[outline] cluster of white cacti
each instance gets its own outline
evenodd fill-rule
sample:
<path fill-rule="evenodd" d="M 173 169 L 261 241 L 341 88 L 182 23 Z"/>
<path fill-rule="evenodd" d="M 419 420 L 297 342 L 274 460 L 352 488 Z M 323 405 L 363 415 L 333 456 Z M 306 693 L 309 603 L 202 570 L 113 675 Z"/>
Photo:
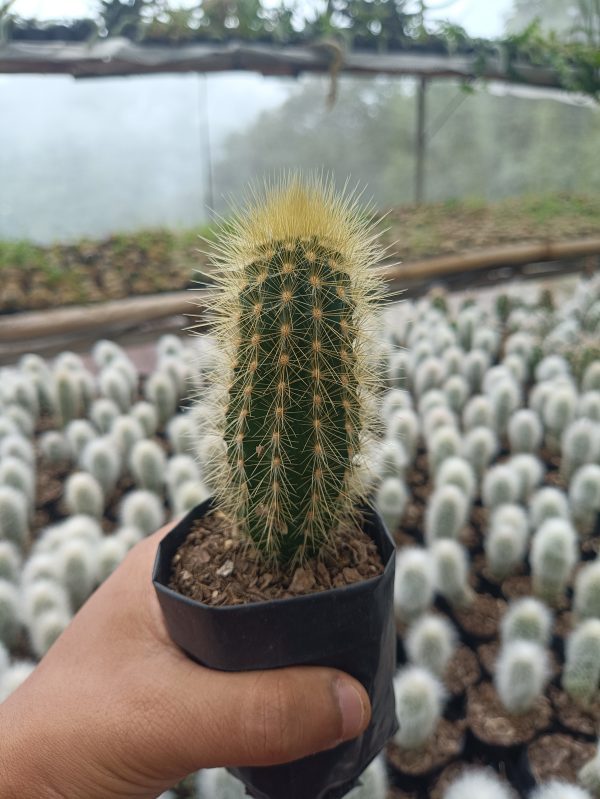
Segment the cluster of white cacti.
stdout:
<path fill-rule="evenodd" d="M 190 455 L 204 433 L 183 407 L 189 395 L 201 389 L 202 375 L 216 366 L 209 343 L 201 342 L 198 356 L 176 336 L 162 336 L 157 345 L 157 368 L 142 385 L 136 367 L 119 344 L 105 340 L 97 342 L 92 351 L 92 368 L 76 353 L 64 352 L 50 364 L 35 355 L 27 355 L 14 367 L 0 370 L 0 701 L 17 687 L 35 666 L 34 661 L 10 661 L 10 647 L 26 640 L 33 659 L 40 659 L 65 628 L 75 612 L 103 580 L 107 579 L 133 546 L 145 536 L 159 529 L 169 515 L 177 517 L 209 497 L 198 462 Z M 38 461 L 42 469 L 53 471 L 64 481 L 60 509 L 65 519 L 40 530 L 35 516 Z M 103 527 L 107 512 L 117 517 L 117 528 L 108 535 Z M 194 382 L 191 378 L 196 356 L 201 377 Z M 124 494 L 118 507 L 113 507 L 117 488 Z M 36 435 L 38 423 L 43 418 L 42 432 Z"/>

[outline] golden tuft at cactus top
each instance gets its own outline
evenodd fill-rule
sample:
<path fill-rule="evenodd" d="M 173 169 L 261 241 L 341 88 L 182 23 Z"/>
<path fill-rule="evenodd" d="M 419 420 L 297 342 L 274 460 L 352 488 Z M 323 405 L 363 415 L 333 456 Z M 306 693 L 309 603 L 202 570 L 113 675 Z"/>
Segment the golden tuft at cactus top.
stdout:
<path fill-rule="evenodd" d="M 350 523 L 365 491 L 362 465 L 364 448 L 376 427 L 374 394 L 378 391 L 377 309 L 384 291 L 372 267 L 381 256 L 373 226 L 353 195 L 338 194 L 329 180 L 290 175 L 252 195 L 249 202 L 222 231 L 214 261 L 219 289 L 214 308 L 214 332 L 224 360 L 223 380 L 214 393 L 216 428 L 227 444 L 216 478 L 216 503 L 234 519 L 266 557 L 292 564 L 317 553 L 323 546 L 334 548 L 337 525 Z"/>

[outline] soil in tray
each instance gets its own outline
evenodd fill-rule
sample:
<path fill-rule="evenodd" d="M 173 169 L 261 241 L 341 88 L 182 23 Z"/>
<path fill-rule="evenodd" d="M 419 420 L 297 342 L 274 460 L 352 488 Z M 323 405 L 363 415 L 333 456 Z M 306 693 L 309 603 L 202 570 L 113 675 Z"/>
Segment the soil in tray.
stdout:
<path fill-rule="evenodd" d="M 476 657 L 472 650 L 465 646 L 460 646 L 456 651 L 447 666 L 443 681 L 447 689 L 451 695 L 456 696 L 462 695 L 468 688 L 477 683 L 481 675 L 481 671 Z"/>
<path fill-rule="evenodd" d="M 465 726 L 464 721 L 452 722 L 443 719 L 439 723 L 432 737 L 421 747 L 417 749 L 403 749 L 392 740 L 386 747 L 386 753 L 388 764 L 397 774 L 409 777 L 425 777 L 432 774 L 461 754 L 464 743 L 464 734 Z"/>
<path fill-rule="evenodd" d="M 539 784 L 554 779 L 573 783 L 577 783 L 577 774 L 584 764 L 595 756 L 597 748 L 595 743 L 577 740 L 566 734 L 554 734 L 541 737 L 528 746 L 528 760 L 533 776 Z"/>
<path fill-rule="evenodd" d="M 454 608 L 452 613 L 459 627 L 469 636 L 483 640 L 493 638 L 497 633 L 499 622 L 506 609 L 506 603 L 502 600 L 483 594 L 477 594 L 471 603 L 463 608 Z"/>
<path fill-rule="evenodd" d="M 229 519 L 218 509 L 194 523 L 185 541 L 174 557 L 170 587 L 182 594 L 203 603 L 216 606 L 245 604 L 251 602 L 295 597 L 353 584 L 380 575 L 383 571 L 383 565 L 376 545 L 365 532 L 355 529 L 343 529 L 336 535 L 337 549 L 334 553 L 325 552 L 293 570 L 286 570 L 274 563 L 266 564 L 257 549 L 242 539 Z"/>
<path fill-rule="evenodd" d="M 586 708 L 581 707 L 561 688 L 552 685 L 547 692 L 558 720 L 562 726 L 571 732 L 586 736 L 595 740 L 600 728 L 600 698 Z"/>
<path fill-rule="evenodd" d="M 474 736 L 480 741 L 489 745 L 509 748 L 531 741 L 535 735 L 547 729 L 552 719 L 552 707 L 547 697 L 539 697 L 531 711 L 521 715 L 511 715 L 503 707 L 492 684 L 487 681 L 468 690 L 467 721 Z"/>

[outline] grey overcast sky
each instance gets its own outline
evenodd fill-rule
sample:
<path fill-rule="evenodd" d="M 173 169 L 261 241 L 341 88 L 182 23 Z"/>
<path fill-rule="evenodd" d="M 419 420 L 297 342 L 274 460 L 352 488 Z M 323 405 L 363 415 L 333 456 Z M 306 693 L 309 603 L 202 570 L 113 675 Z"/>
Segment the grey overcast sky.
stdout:
<path fill-rule="evenodd" d="M 456 0 L 452 5 L 439 12 L 439 16 L 464 26 L 471 35 L 491 38 L 502 33 L 505 19 L 512 5 L 512 0 L 460 0 Z M 79 17 L 92 14 L 96 5 L 93 0 L 16 0 L 13 7 L 14 11 L 24 16 L 30 16 L 40 18 Z M 181 0 L 171 4 L 181 6 L 192 4 Z"/>

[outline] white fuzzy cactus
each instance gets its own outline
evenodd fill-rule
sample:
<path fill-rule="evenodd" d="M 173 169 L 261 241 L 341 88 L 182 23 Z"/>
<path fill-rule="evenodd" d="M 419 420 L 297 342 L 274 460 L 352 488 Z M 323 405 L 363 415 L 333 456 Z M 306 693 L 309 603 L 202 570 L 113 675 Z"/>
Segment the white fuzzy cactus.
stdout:
<path fill-rule="evenodd" d="M 500 341 L 500 338 L 497 330 L 492 327 L 485 325 L 476 328 L 473 335 L 473 349 L 481 350 L 487 353 L 490 357 L 494 358 L 498 353 Z"/>
<path fill-rule="evenodd" d="M 435 432 L 441 428 L 448 427 L 458 429 L 457 418 L 453 411 L 445 405 L 435 405 L 424 412 L 422 418 L 422 427 L 427 446 L 429 448 L 431 439 Z"/>
<path fill-rule="evenodd" d="M 172 504 L 174 514 L 178 516 L 186 513 L 209 498 L 210 492 L 207 486 L 200 481 L 191 480 L 178 485 L 174 493 Z"/>
<path fill-rule="evenodd" d="M 119 513 L 121 525 L 135 527 L 147 535 L 159 529 L 164 521 L 164 510 L 161 500 L 155 493 L 145 490 L 136 490 L 127 494 L 122 501 Z"/>
<path fill-rule="evenodd" d="M 515 640 L 503 645 L 495 669 L 494 683 L 499 697 L 503 705 L 510 714 L 521 714 L 530 711 L 538 698 L 542 695 L 549 676 L 549 665 L 547 652 L 538 644 L 531 641 Z"/>
<path fill-rule="evenodd" d="M 556 355 L 550 355 L 543 358 L 537 365 L 535 371 L 535 378 L 537 382 L 541 382 L 553 380 L 560 377 L 569 375 L 570 371 L 568 363 L 562 356 Z"/>
<path fill-rule="evenodd" d="M 400 550 L 396 556 L 396 565 L 394 591 L 394 605 L 396 616 L 401 620 L 413 620 L 428 609 L 433 601 L 435 586 L 435 577 L 434 564 L 429 551 L 416 547 L 407 547 Z"/>
<path fill-rule="evenodd" d="M 401 389 L 409 386 L 412 372 L 412 360 L 409 352 L 403 351 L 393 351 L 389 356 L 387 369 L 388 383 L 391 388 Z"/>
<path fill-rule="evenodd" d="M 8 434 L 0 442 L 0 458 L 13 457 L 17 458 L 25 462 L 28 466 L 33 467 L 35 460 L 35 454 L 34 449 L 30 441 L 20 434 Z"/>
<path fill-rule="evenodd" d="M 136 442 L 131 451 L 129 459 L 130 470 L 138 488 L 149 490 L 157 494 L 162 494 L 165 482 L 166 456 L 159 444 L 151 440 L 144 439 Z"/>
<path fill-rule="evenodd" d="M 78 371 L 67 366 L 63 366 L 55 371 L 54 376 L 56 391 L 56 397 L 58 414 L 63 427 L 67 425 L 70 421 L 81 416 L 83 409 L 83 401 L 81 384 L 78 378 Z"/>
<path fill-rule="evenodd" d="M 428 461 L 430 466 L 430 470 L 435 473 L 446 459 L 460 454 L 462 444 L 460 435 L 455 427 L 447 425 L 435 430 L 428 439 Z"/>
<path fill-rule="evenodd" d="M 600 458 L 600 423 L 581 418 L 574 421 L 567 427 L 562 436 L 561 445 L 562 458 L 561 463 L 561 472 L 565 478 L 569 479 L 578 468 L 588 463 L 598 462 Z"/>
<path fill-rule="evenodd" d="M 444 460 L 437 471 L 435 478 L 435 482 L 436 488 L 446 485 L 453 485 L 459 488 L 470 503 L 473 501 L 477 488 L 477 482 L 475 473 L 471 465 L 465 458 L 454 456 Z"/>
<path fill-rule="evenodd" d="M 121 413 L 127 413 L 132 404 L 132 390 L 130 382 L 127 375 L 115 365 L 111 365 L 101 371 L 98 381 L 101 394 L 114 402 L 118 407 Z"/>
<path fill-rule="evenodd" d="M 15 642 L 20 632 L 20 599 L 18 589 L 13 583 L 0 578 L 0 643 L 4 643 L 9 650 Z"/>
<path fill-rule="evenodd" d="M 186 482 L 201 482 L 201 473 L 197 462 L 190 455 L 176 455 L 168 459 L 165 470 L 165 477 L 168 489 L 170 501 L 172 505 L 177 489 Z"/>
<path fill-rule="evenodd" d="M 600 391 L 600 360 L 594 360 L 587 366 L 582 378 L 581 385 L 581 389 L 583 392 L 594 391 Z"/>
<path fill-rule="evenodd" d="M 68 477 L 64 489 L 64 499 L 66 508 L 70 514 L 83 514 L 99 519 L 103 516 L 105 502 L 102 487 L 97 479 L 91 474 L 87 472 L 75 472 Z"/>
<path fill-rule="evenodd" d="M 442 677 L 450 660 L 456 649 L 458 637 L 455 629 L 448 619 L 440 615 L 426 614 L 412 624 L 405 638 L 404 642 L 408 658 L 412 664 L 426 669 L 438 677 Z"/>
<path fill-rule="evenodd" d="M 6 540 L 0 540 L 0 578 L 14 583 L 18 583 L 22 565 L 22 560 L 20 552 L 15 544 Z"/>
<path fill-rule="evenodd" d="M 534 410 L 522 408 L 514 412 L 509 419 L 507 427 L 507 431 L 510 449 L 514 453 L 526 453 L 535 454 L 539 449 L 543 439 L 543 428 L 541 420 L 538 414 Z"/>
<path fill-rule="evenodd" d="M 144 394 L 147 400 L 153 403 L 157 410 L 160 424 L 163 425 L 174 415 L 177 408 L 177 396 L 176 389 L 169 374 L 164 371 L 159 370 L 152 373 L 146 381 L 144 388 Z"/>
<path fill-rule="evenodd" d="M 32 467 L 27 464 L 22 460 L 11 456 L 8 456 L 0 460 L 0 485 L 10 486 L 20 491 L 26 496 L 29 506 L 32 507 L 35 500 L 35 475 Z"/>
<path fill-rule="evenodd" d="M 443 795 L 443 799 L 514 799 L 514 793 L 507 783 L 502 782 L 498 776 L 490 769 L 473 768 L 465 771 L 449 785 Z"/>
<path fill-rule="evenodd" d="M 173 452 L 177 454 L 182 454 L 191 453 L 194 448 L 194 436 L 195 434 L 194 423 L 190 414 L 178 414 L 170 420 L 167 426 L 167 436 Z"/>
<path fill-rule="evenodd" d="M 516 382 L 521 386 L 525 383 L 529 371 L 527 362 L 517 354 L 508 354 L 503 360 L 501 364 L 504 367 L 509 371 Z"/>
<path fill-rule="evenodd" d="M 389 418 L 387 426 L 387 437 L 393 440 L 400 441 L 412 462 L 415 455 L 419 439 L 420 429 L 418 417 L 412 409 L 408 408 L 395 411 Z"/>
<path fill-rule="evenodd" d="M 466 548 L 456 541 L 446 539 L 437 541 L 431 548 L 431 552 L 434 562 L 436 590 L 452 605 L 456 607 L 465 607 L 472 601 L 474 593 L 469 584 L 470 565 Z"/>
<path fill-rule="evenodd" d="M 474 349 L 464 355 L 461 370 L 470 387 L 473 392 L 480 391 L 482 386 L 484 376 L 490 364 L 489 354 L 481 350 Z"/>
<path fill-rule="evenodd" d="M 582 567 L 576 576 L 574 588 L 574 598 L 573 607 L 578 616 L 583 619 L 590 618 L 600 618 L 600 560 L 597 560 Z"/>
<path fill-rule="evenodd" d="M 140 423 L 132 416 L 124 415 L 117 417 L 113 423 L 110 433 L 110 437 L 116 444 L 124 463 L 127 462 L 134 445 L 138 442 L 144 439 L 144 431 Z"/>
<path fill-rule="evenodd" d="M 114 490 L 120 475 L 121 467 L 121 459 L 116 447 L 110 436 L 104 436 L 89 443 L 83 451 L 80 462 L 83 469 L 92 474 L 101 485 L 105 498 L 109 498 Z"/>
<path fill-rule="evenodd" d="M 519 480 L 515 471 L 509 464 L 497 464 L 488 469 L 483 478 L 482 487 L 482 499 L 483 503 L 486 507 L 491 509 L 503 504 L 513 504 L 518 500 L 520 491 Z"/>
<path fill-rule="evenodd" d="M 21 583 L 25 587 L 40 580 L 58 580 L 58 565 L 56 557 L 51 550 L 47 551 L 42 550 L 30 556 L 25 563 L 21 575 Z"/>
<path fill-rule="evenodd" d="M 370 764 L 360 777 L 360 784 L 347 794 L 347 799 L 386 799 L 388 788 L 388 781 L 383 757 L 379 756 L 374 760 Z"/>
<path fill-rule="evenodd" d="M 29 627 L 29 635 L 33 652 L 38 658 L 42 658 L 70 623 L 71 617 L 68 615 L 57 610 L 48 610 L 34 617 Z"/>
<path fill-rule="evenodd" d="M 593 618 L 581 622 L 568 637 L 566 643 L 565 662 L 562 674 L 562 685 L 566 692 L 575 700 L 585 706 L 593 702 L 597 694 L 600 681 L 600 620 Z"/>
<path fill-rule="evenodd" d="M 600 512 L 600 464 L 586 464 L 578 469 L 572 477 L 569 488 L 569 505 L 574 519 L 579 529 L 585 533 L 591 532 L 598 513 Z"/>
<path fill-rule="evenodd" d="M 545 408 L 548 399 L 555 389 L 554 383 L 550 381 L 546 381 L 542 383 L 536 383 L 532 388 L 529 394 L 528 401 L 529 408 L 540 417 L 543 423 Z"/>
<path fill-rule="evenodd" d="M 114 537 L 120 540 L 124 544 L 127 552 L 143 540 L 143 533 L 137 528 L 129 526 L 121 526 L 114 532 Z"/>
<path fill-rule="evenodd" d="M 436 488 L 428 500 L 425 517 L 425 533 L 426 541 L 430 545 L 439 540 L 448 538 L 453 539 L 458 538 L 467 520 L 469 505 L 468 500 L 463 491 L 455 485 L 449 483 Z"/>
<path fill-rule="evenodd" d="M 530 523 L 532 528 L 536 529 L 542 525 L 546 520 L 554 518 L 561 518 L 567 520 L 570 518 L 569 505 L 568 499 L 564 492 L 559 489 L 551 487 L 543 487 L 532 496 L 529 503 L 529 509 Z"/>
<path fill-rule="evenodd" d="M 416 666 L 410 666 L 401 670 L 394 679 L 394 690 L 396 701 L 396 713 L 399 723 L 399 729 L 393 738 L 394 742 L 404 749 L 417 749 L 425 744 L 434 733 L 441 718 L 445 696 L 444 686 L 431 672 Z"/>
<path fill-rule="evenodd" d="M 213 769 L 205 769 L 199 772 L 197 778 L 197 786 L 199 799 L 246 799 L 247 795 L 243 783 L 233 776 L 224 768 L 215 768 Z"/>
<path fill-rule="evenodd" d="M 575 417 L 577 405 L 577 394 L 573 387 L 567 384 L 558 384 L 553 387 L 543 407 L 543 420 L 547 433 L 547 444 L 554 451 L 558 451 L 560 447 L 560 441 L 563 434 Z"/>
<path fill-rule="evenodd" d="M 35 428 L 35 421 L 33 416 L 23 407 L 16 405 L 9 405 L 3 410 L 4 414 L 14 422 L 20 434 L 27 438 L 31 438 L 33 436 Z"/>
<path fill-rule="evenodd" d="M 218 468 L 218 464 L 222 462 L 223 454 L 226 447 L 224 440 L 220 437 L 215 435 L 207 435 L 198 442 L 196 452 L 198 462 L 203 476 L 203 480 L 212 490 L 215 484 L 218 480 L 218 476 L 214 473 Z"/>
<path fill-rule="evenodd" d="M 530 796 L 530 799 L 592 799 L 592 795 L 585 789 L 577 785 L 557 780 L 553 780 L 537 787 Z"/>
<path fill-rule="evenodd" d="M 10 666 L 10 658 L 8 650 L 3 643 L 0 642 L 0 683 L 3 676 L 6 672 Z"/>
<path fill-rule="evenodd" d="M 30 661 L 15 661 L 5 672 L 0 678 L 0 704 L 19 688 L 34 671 L 36 664 Z"/>
<path fill-rule="evenodd" d="M 51 609 L 69 617 L 72 613 L 71 602 L 65 587 L 55 579 L 41 578 L 23 583 L 22 597 L 23 601 L 22 612 L 24 621 L 30 626 L 35 618 Z"/>
<path fill-rule="evenodd" d="M 460 454 L 470 463 L 478 477 L 481 478 L 498 450 L 498 441 L 496 435 L 490 428 L 483 426 L 478 426 L 467 432 L 462 442 Z"/>
<path fill-rule="evenodd" d="M 140 401 L 133 405 L 130 411 L 130 415 L 140 423 L 146 437 L 150 437 L 154 436 L 158 429 L 159 422 L 157 409 L 153 404 L 147 401 Z"/>
<path fill-rule="evenodd" d="M 518 483 L 518 500 L 525 503 L 540 485 L 544 477 L 545 469 L 543 462 L 534 455 L 526 453 L 521 453 L 512 456 L 508 462 L 508 464 L 514 471 L 517 477 Z"/>
<path fill-rule="evenodd" d="M 393 439 L 387 438 L 380 442 L 377 447 L 374 460 L 373 469 L 378 478 L 381 480 L 391 477 L 402 479 L 405 474 L 410 462 L 409 458 L 402 444 L 398 441 Z"/>
<path fill-rule="evenodd" d="M 68 423 L 65 428 L 64 435 L 68 442 L 73 459 L 77 460 L 89 442 L 97 438 L 97 432 L 92 424 L 88 421 L 84 419 L 76 419 Z"/>
<path fill-rule="evenodd" d="M 528 542 L 528 534 L 526 529 L 502 522 L 491 525 L 489 531 L 484 540 L 484 549 L 489 569 L 493 576 L 499 580 L 503 580 L 517 571 L 519 567 L 524 563 L 527 552 Z M 503 507 L 513 507 L 511 506 L 499 506 Z"/>
<path fill-rule="evenodd" d="M 65 541 L 56 554 L 59 578 L 67 590 L 74 609 L 79 609 L 91 594 L 96 583 L 95 546 L 83 538 L 75 537 Z"/>
<path fill-rule="evenodd" d="M 512 378 L 507 377 L 494 384 L 490 390 L 489 394 L 492 407 L 494 424 L 497 433 L 500 437 L 506 435 L 509 421 L 512 415 L 519 407 L 521 403 L 521 391 L 519 386 Z"/>
<path fill-rule="evenodd" d="M 494 418 L 492 405 L 490 400 L 487 396 L 481 395 L 475 395 L 468 400 L 463 410 L 462 417 L 463 427 L 465 431 L 469 431 L 477 427 L 485 427 L 494 428 Z"/>
<path fill-rule="evenodd" d="M 450 411 L 445 394 L 440 390 L 436 389 L 432 389 L 428 391 L 419 399 L 417 407 L 419 415 L 424 419 L 433 409 L 440 408 L 445 408 L 451 418 L 454 419 L 454 414 Z"/>
<path fill-rule="evenodd" d="M 435 388 L 440 388 L 443 384 L 446 378 L 446 367 L 444 362 L 440 358 L 434 357 L 427 357 L 419 364 L 414 377 L 414 389 L 417 397 L 421 397 L 428 391 Z"/>
<path fill-rule="evenodd" d="M 114 341 L 105 339 L 99 339 L 94 345 L 92 349 L 92 358 L 97 367 L 101 369 L 106 367 L 116 358 L 123 355 L 124 353 L 123 349 Z"/>
<path fill-rule="evenodd" d="M 25 544 L 28 534 L 28 506 L 27 497 L 20 491 L 10 486 L 4 486 L 0 485 L 0 540 L 9 540 L 21 547 Z"/>
<path fill-rule="evenodd" d="M 19 429 L 13 420 L 9 417 L 4 415 L 1 403 L 0 406 L 0 444 L 5 437 L 9 435 L 15 435 L 19 434 Z"/>
<path fill-rule="evenodd" d="M 532 642 L 544 647 L 549 646 L 553 622 L 553 616 L 547 605 L 532 597 L 526 597 L 511 602 L 501 621 L 501 640 L 504 645 L 517 640 L 523 640 Z"/>
<path fill-rule="evenodd" d="M 382 419 L 387 425 L 395 412 L 412 408 L 412 401 L 410 393 L 400 389 L 392 388 L 384 394 L 382 399 L 380 413 Z"/>
<path fill-rule="evenodd" d="M 579 396 L 577 407 L 577 416 L 580 418 L 586 418 L 596 422 L 600 422 L 600 390 L 595 390 L 591 391 L 588 391 Z"/>
<path fill-rule="evenodd" d="M 118 405 L 113 400 L 106 397 L 100 397 L 92 403 L 89 413 L 89 417 L 99 432 L 106 435 L 110 430 L 114 421 L 120 414 L 120 410 Z"/>
<path fill-rule="evenodd" d="M 95 547 L 102 539 L 103 533 L 99 521 L 85 514 L 77 514 L 69 517 L 61 523 L 62 535 L 59 544 L 74 538 L 83 540 Z"/>
<path fill-rule="evenodd" d="M 447 378 L 442 387 L 443 392 L 446 396 L 449 406 L 455 413 L 459 414 L 462 410 L 469 396 L 470 392 L 469 386 L 466 380 L 459 375 L 452 375 Z"/>
<path fill-rule="evenodd" d="M 557 601 L 566 589 L 578 557 L 576 534 L 571 524 L 566 520 L 555 518 L 544 522 L 533 535 L 531 548 L 530 559 L 535 593 L 540 597 L 551 603 Z"/>
<path fill-rule="evenodd" d="M 394 533 L 398 528 L 402 519 L 408 500 L 408 491 L 404 482 L 398 478 L 390 477 L 382 481 L 375 494 L 375 505 L 390 533 Z"/>
<path fill-rule="evenodd" d="M 119 537 L 116 535 L 111 535 L 103 538 L 100 542 L 97 548 L 96 561 L 96 570 L 98 582 L 102 582 L 108 578 L 124 559 L 128 551 L 128 547 L 123 537 Z"/>
<path fill-rule="evenodd" d="M 41 456 L 46 463 L 51 466 L 65 466 L 71 459 L 71 451 L 68 443 L 64 435 L 58 431 L 47 431 L 40 436 L 39 441 L 39 447 Z"/>

